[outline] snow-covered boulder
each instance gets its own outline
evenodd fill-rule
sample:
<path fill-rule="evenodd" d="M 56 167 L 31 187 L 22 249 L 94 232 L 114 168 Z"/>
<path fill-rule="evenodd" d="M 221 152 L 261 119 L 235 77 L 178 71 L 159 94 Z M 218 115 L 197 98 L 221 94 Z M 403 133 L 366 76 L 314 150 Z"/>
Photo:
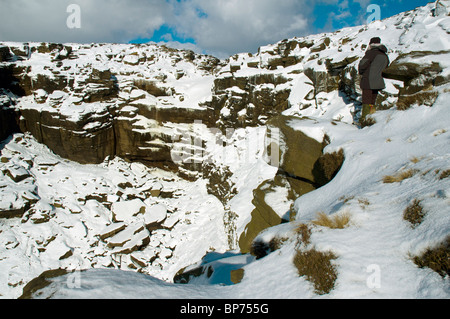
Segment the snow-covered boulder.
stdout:
<path fill-rule="evenodd" d="M 147 229 L 151 230 L 156 229 L 166 220 L 168 211 L 166 206 L 161 204 L 157 204 L 147 208 L 147 210 L 144 215 L 144 222 L 147 228 Z"/>
<path fill-rule="evenodd" d="M 113 215 L 113 220 L 116 222 L 124 222 L 128 223 L 133 221 L 137 215 L 142 215 L 146 212 L 147 208 L 146 204 L 142 200 L 138 199 L 132 199 L 134 200 L 126 201 L 116 202 L 112 204 L 111 210 Z"/>
<path fill-rule="evenodd" d="M 39 89 L 35 91 L 34 94 L 35 101 L 40 104 L 45 103 L 48 97 L 48 93 L 44 90 L 43 89 Z"/>

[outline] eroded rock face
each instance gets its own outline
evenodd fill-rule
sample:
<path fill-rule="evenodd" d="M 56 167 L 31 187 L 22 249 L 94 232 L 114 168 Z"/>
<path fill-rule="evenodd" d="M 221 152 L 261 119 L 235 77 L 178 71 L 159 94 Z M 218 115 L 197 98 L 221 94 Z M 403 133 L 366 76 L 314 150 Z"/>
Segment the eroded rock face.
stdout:
<path fill-rule="evenodd" d="M 78 121 L 74 121 L 57 112 L 39 111 L 35 109 L 22 109 L 20 125 L 22 131 L 29 132 L 40 142 L 46 145 L 57 154 L 65 158 L 73 160 L 83 164 L 93 164 L 100 163 L 107 157 L 115 154 L 115 141 L 114 130 L 111 116 L 105 109 L 103 113 L 94 112 L 89 114 L 85 114 L 84 118 Z"/>
<path fill-rule="evenodd" d="M 272 135 L 276 130 L 281 143 L 268 145 L 268 155 L 275 149 L 280 149 L 280 160 L 279 171 L 273 180 L 264 181 L 253 193 L 253 199 L 252 203 L 255 207 L 251 214 L 251 219 L 239 239 L 239 247 L 243 253 L 249 252 L 253 241 L 260 232 L 268 228 L 290 220 L 291 205 L 297 198 L 330 182 L 341 168 L 344 161 L 344 155 L 342 150 L 336 153 L 322 153 L 328 142 L 325 134 L 321 143 L 295 127 L 298 122 L 313 120 L 284 116 L 277 116 L 268 121 L 268 127 Z"/>
<path fill-rule="evenodd" d="M 290 89 L 277 89 L 277 86 L 284 84 L 289 80 L 280 75 L 268 74 L 263 74 L 246 77 L 236 77 L 232 75 L 217 78 L 214 82 L 214 88 L 212 101 L 210 104 L 214 111 L 214 119 L 220 129 L 254 126 L 264 124 L 267 119 L 274 115 L 279 114 L 289 108 L 289 103 L 288 99 L 291 93 Z"/>
<path fill-rule="evenodd" d="M 403 81 L 404 85 L 399 91 L 397 109 L 404 110 L 415 104 L 432 106 L 438 97 L 436 87 L 448 83 L 450 78 L 442 75 L 443 67 L 437 62 L 432 62 L 440 60 L 442 56 L 449 55 L 449 51 L 435 52 L 427 52 L 422 51 L 418 52 L 411 52 L 407 54 L 402 54 L 383 72 L 383 76 L 389 79 Z"/>
<path fill-rule="evenodd" d="M 29 132 L 40 142 L 46 145 L 57 154 L 65 158 L 84 164 L 100 164 L 105 158 L 117 155 L 131 161 L 140 161 L 150 166 L 163 167 L 174 170 L 178 167 L 173 161 L 172 154 L 173 144 L 179 141 L 179 136 L 171 123 L 181 124 L 199 122 L 211 126 L 215 125 L 213 113 L 211 108 L 194 105 L 181 108 L 173 105 L 173 101 L 177 102 L 185 100 L 183 93 L 176 92 L 174 86 L 166 83 L 172 75 L 150 67 L 156 63 L 169 63 L 168 69 L 173 68 L 174 81 L 193 75 L 177 67 L 177 63 L 193 63 L 198 70 L 194 72 L 208 75 L 221 65 L 221 60 L 206 56 L 200 56 L 190 51 L 180 51 L 158 46 L 157 53 L 152 46 L 120 46 L 114 51 L 99 45 L 78 45 L 74 47 L 60 44 L 40 43 L 41 44 L 1 46 L 1 62 L 5 62 L 0 65 L 0 85 L 6 90 L 1 92 L 1 140 L 16 131 Z M 20 107 L 13 109 L 7 92 L 23 97 Z M 43 64 L 35 68 L 29 60 L 33 55 L 40 55 Z M 93 54 L 94 61 L 87 63 L 88 59 L 83 56 Z M 185 165 L 188 169 L 201 170 L 201 167 L 189 167 Z M 79 64 L 73 64 L 69 60 L 78 60 Z M 97 54 L 91 52 L 98 49 Z"/>
<path fill-rule="evenodd" d="M 244 231 L 239 238 L 239 246 L 242 253 L 246 253 L 250 252 L 252 242 L 259 233 L 264 230 L 290 220 L 290 208 L 296 198 L 316 189 L 314 186 L 309 183 L 286 176 L 282 174 L 278 174 L 274 179 L 263 182 L 253 193 L 253 198 L 252 203 L 255 207 L 251 214 L 251 220 L 247 225 Z"/>
<path fill-rule="evenodd" d="M 270 132 L 279 132 L 280 141 L 280 145 L 274 147 L 279 147 L 280 151 L 280 170 L 290 176 L 308 181 L 312 184 L 318 184 L 313 173 L 314 166 L 317 160 L 322 154 L 324 146 L 324 142 L 319 142 L 303 133 L 302 131 L 296 130 L 290 125 L 290 121 L 298 121 L 298 118 L 286 116 L 278 116 L 269 120 L 267 124 Z"/>

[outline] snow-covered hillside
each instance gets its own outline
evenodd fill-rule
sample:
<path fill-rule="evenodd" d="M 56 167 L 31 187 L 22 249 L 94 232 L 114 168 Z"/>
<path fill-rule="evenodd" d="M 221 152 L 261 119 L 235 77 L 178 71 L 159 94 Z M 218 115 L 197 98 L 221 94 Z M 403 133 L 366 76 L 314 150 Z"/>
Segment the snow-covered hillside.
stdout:
<path fill-rule="evenodd" d="M 439 272 L 418 265 L 417 258 L 428 250 L 442 246 L 447 255 L 450 242 L 450 119 L 447 112 L 450 95 L 449 13 L 433 14 L 434 2 L 428 5 L 370 25 L 348 28 L 332 33 L 285 40 L 261 48 L 257 54 L 239 53 L 226 61 L 151 45 L 53 45 L 27 44 L 5 43 L 1 49 L 2 130 L 12 134 L 0 146 L 0 297 L 5 298 L 29 297 L 78 298 L 450 298 L 448 268 Z M 387 49 L 392 63 L 372 126 L 359 128 L 360 91 L 356 68 L 372 36 L 380 36 Z M 319 290 L 313 275 L 299 272 L 299 255 L 312 259 L 312 253 L 333 256 L 327 265 L 333 278 L 330 290 Z M 326 155 L 342 153 L 344 158 L 337 172 L 323 183 L 312 167 Z M 332 219 L 344 215 L 349 221 L 340 229 L 318 222 L 320 212 Z M 312 146 L 317 154 L 308 170 L 303 167 L 304 151 L 300 142 Z M 410 207 L 421 208 L 418 221 L 406 216 Z M 11 125 L 11 118 L 19 115 L 17 125 Z"/>

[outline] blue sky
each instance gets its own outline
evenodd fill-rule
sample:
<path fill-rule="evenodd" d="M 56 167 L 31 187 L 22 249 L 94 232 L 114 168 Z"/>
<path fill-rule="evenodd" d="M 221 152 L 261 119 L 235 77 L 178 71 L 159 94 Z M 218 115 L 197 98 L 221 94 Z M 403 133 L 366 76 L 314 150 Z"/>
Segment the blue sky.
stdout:
<path fill-rule="evenodd" d="M 128 43 L 163 42 L 174 47 L 191 49 L 197 52 L 206 53 L 222 58 L 241 52 L 257 52 L 258 47 L 296 36 L 300 37 L 310 34 L 333 31 L 345 27 L 365 24 L 368 16 L 367 9 L 370 4 L 379 4 L 381 19 L 428 4 L 427 0 L 288 0 L 0 0 L 0 41 L 34 42 L 85 43 L 101 42 Z M 69 28 L 66 21 L 72 17 L 67 8 L 74 4 L 79 6 L 79 28 Z"/>
<path fill-rule="evenodd" d="M 367 13 L 365 10 L 369 5 L 374 4 L 380 6 L 381 20 L 395 15 L 399 13 L 415 9 L 417 7 L 426 5 L 430 1 L 424 0 L 411 0 L 389 1 L 374 0 L 370 1 L 354 1 L 350 0 L 348 3 L 348 8 L 342 9 L 338 6 L 345 1 L 335 1 L 331 3 L 317 3 L 314 10 L 314 27 L 319 31 L 333 31 L 344 27 L 360 25 L 360 24 L 365 23 L 365 21 L 372 12 Z M 341 19 L 337 18 L 333 19 L 333 15 L 342 15 Z"/>
<path fill-rule="evenodd" d="M 380 9 L 380 18 L 384 19 L 405 11 L 411 10 L 419 6 L 425 5 L 430 1 L 424 0 L 390 0 L 386 1 L 378 0 L 342 0 L 336 1 L 324 0 L 318 1 L 305 1 L 305 5 L 310 7 L 304 11 L 309 15 L 305 16 L 308 22 L 306 27 L 299 29 L 296 35 L 290 30 L 284 34 L 280 34 L 278 39 L 273 38 L 273 41 L 277 41 L 294 36 L 300 36 L 314 33 L 334 31 L 344 27 L 366 24 L 367 18 L 375 12 L 367 10 L 369 5 L 378 5 Z M 163 24 L 159 29 L 155 30 L 152 37 L 139 38 L 131 40 L 130 43 L 144 43 L 150 41 L 156 42 L 181 43 L 191 44 L 195 46 L 199 44 L 194 36 L 179 30 L 176 25 Z M 195 12 L 200 20 L 205 20 L 210 16 L 202 8 L 194 7 Z M 243 45 L 241 50 L 235 52 L 240 52 L 251 51 L 252 47 Z M 190 0 L 177 0 L 177 3 L 186 3 Z M 258 43 L 258 46 L 271 43 L 262 41 Z M 229 51 L 223 54 L 219 53 L 219 55 L 230 55 L 234 52 Z M 198 48 L 208 54 L 208 49 Z M 253 53 L 257 49 L 257 45 L 253 45 Z M 292 18 L 290 15 L 286 15 L 286 19 Z M 250 13 L 248 19 L 252 18 Z"/>
<path fill-rule="evenodd" d="M 190 43 L 195 44 L 195 39 L 192 38 L 179 36 L 176 30 L 168 25 L 164 23 L 159 29 L 155 30 L 151 38 L 139 38 L 131 40 L 130 43 L 146 43 L 151 41 L 156 43 L 163 42 L 171 42 Z"/>

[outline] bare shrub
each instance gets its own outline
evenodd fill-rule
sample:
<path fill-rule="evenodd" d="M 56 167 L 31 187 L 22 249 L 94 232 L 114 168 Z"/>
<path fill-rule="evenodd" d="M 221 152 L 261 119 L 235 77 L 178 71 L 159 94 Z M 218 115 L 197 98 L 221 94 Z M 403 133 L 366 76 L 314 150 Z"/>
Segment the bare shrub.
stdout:
<path fill-rule="evenodd" d="M 337 277 L 337 271 L 336 266 L 332 264 L 332 260 L 336 259 L 337 257 L 333 252 L 320 252 L 313 248 L 307 251 L 297 250 L 294 260 L 294 264 L 298 271 L 299 276 L 305 276 L 307 280 L 313 284 L 315 293 L 322 295 L 327 294 L 334 288 Z"/>
<path fill-rule="evenodd" d="M 405 209 L 405 210 L 403 214 L 403 219 L 409 222 L 412 226 L 414 228 L 421 224 L 426 214 L 426 213 L 422 205 L 420 200 L 416 199 Z"/>
<path fill-rule="evenodd" d="M 427 267 L 438 273 L 442 277 L 450 276 L 450 236 L 448 236 L 444 242 L 436 247 L 427 249 L 424 253 L 419 256 L 413 257 L 413 261 L 418 267 L 422 268 Z"/>
<path fill-rule="evenodd" d="M 260 259 L 268 255 L 268 254 L 281 248 L 281 246 L 289 239 L 283 237 L 275 236 L 268 242 L 261 240 L 263 239 L 258 239 L 254 240 L 250 249 L 250 254 L 256 257 L 256 259 Z"/>

